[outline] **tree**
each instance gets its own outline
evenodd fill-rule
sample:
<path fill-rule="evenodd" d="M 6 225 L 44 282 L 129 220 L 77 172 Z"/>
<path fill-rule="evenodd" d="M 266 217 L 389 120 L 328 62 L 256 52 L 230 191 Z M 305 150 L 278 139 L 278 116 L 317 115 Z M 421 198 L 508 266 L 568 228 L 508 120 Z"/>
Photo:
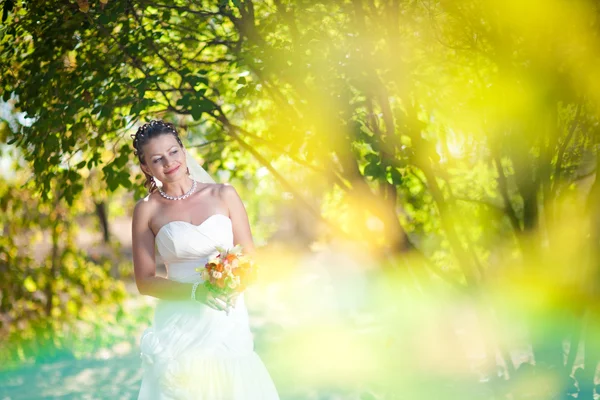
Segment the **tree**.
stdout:
<path fill-rule="evenodd" d="M 6 3 L 1 67 L 5 70 L 4 101 L 14 96 L 16 106 L 35 121 L 12 138 L 32 165 L 42 194 L 59 189 L 71 203 L 81 190 L 80 172 L 101 166 L 109 190 L 133 186 L 125 169 L 130 160 L 130 144 L 122 140 L 140 120 L 153 115 L 177 120 L 190 139 L 202 138 L 207 162 L 214 171 L 224 167 L 219 157 L 226 152 L 239 160 L 250 154 L 256 162 L 248 165 L 249 171 L 265 166 L 284 189 L 301 200 L 314 193 L 324 197 L 339 192 L 335 206 L 325 211 L 333 227 L 386 251 L 397 268 L 427 269 L 464 292 L 515 290 L 521 295 L 537 363 L 556 369 L 565 383 L 576 353 L 571 352 L 566 367 L 562 358 L 562 339 L 582 337 L 564 321 L 579 320 L 598 295 L 586 286 L 598 274 L 597 245 L 594 226 L 584 224 L 595 210 L 569 217 L 582 206 L 577 193 L 587 196 L 585 179 L 595 179 L 597 135 L 597 105 L 596 6 L 589 1 L 564 2 L 417 1 L 231 1 L 173 2 L 154 0 L 91 2 L 80 0 L 77 5 L 58 2 Z M 273 166 L 285 156 L 322 183 L 321 189 L 298 188 Z M 501 311 L 507 307 L 496 296 L 473 296 L 483 309 Z M 504 354 L 510 375 L 518 375 L 502 343 L 489 342 L 490 360 L 497 346 Z M 587 381 L 599 357 L 594 350 L 588 351 Z M 406 252 L 419 253 L 422 266 L 406 265 Z M 542 306 L 526 297 L 534 288 L 545 294 Z M 572 269 L 564 254 L 572 254 L 585 268 Z M 566 228 L 578 233 L 565 242 L 562 233 Z M 573 300 L 572 293 L 584 290 L 586 295 Z M 436 279 L 429 274 L 419 274 L 427 282 Z M 564 305 L 549 298 L 568 298 Z"/>

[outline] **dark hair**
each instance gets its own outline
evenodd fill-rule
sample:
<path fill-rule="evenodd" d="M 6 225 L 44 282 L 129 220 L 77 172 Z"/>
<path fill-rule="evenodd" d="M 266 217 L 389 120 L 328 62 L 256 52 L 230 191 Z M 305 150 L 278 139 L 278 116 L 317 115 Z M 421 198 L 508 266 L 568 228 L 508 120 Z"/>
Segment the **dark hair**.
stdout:
<path fill-rule="evenodd" d="M 170 134 L 174 136 L 181 147 L 183 148 L 183 145 L 173 124 L 160 120 L 151 120 L 140 127 L 135 134 L 130 136 L 133 138 L 134 153 L 138 158 L 142 165 L 146 164 L 144 159 L 143 146 L 149 142 L 153 138 L 166 134 Z M 152 176 L 148 175 L 145 171 L 142 170 L 146 178 L 145 186 L 148 190 L 150 194 L 158 189 Z"/>

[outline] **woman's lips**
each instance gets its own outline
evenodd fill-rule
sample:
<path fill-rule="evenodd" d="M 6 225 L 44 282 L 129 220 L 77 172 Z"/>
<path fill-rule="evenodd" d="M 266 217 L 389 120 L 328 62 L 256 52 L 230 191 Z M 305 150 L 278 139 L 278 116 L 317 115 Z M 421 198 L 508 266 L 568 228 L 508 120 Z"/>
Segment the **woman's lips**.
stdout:
<path fill-rule="evenodd" d="M 168 171 L 165 171 L 165 174 L 171 174 L 177 171 L 180 167 L 181 166 L 178 166 Z"/>

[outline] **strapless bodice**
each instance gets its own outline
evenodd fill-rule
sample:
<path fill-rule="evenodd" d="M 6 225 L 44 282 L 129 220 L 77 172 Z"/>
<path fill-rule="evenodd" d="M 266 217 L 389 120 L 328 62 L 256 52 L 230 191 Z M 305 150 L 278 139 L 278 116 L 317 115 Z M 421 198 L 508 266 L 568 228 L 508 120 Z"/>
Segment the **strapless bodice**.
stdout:
<path fill-rule="evenodd" d="M 201 275 L 195 268 L 203 267 L 208 260 L 218 254 L 216 247 L 233 248 L 233 234 L 231 221 L 229 217 L 223 214 L 213 214 L 200 224 L 195 225 L 186 221 L 172 221 L 161 227 L 157 234 L 155 239 L 158 251 L 165 263 L 169 279 L 181 282 L 192 282 L 201 281 Z"/>

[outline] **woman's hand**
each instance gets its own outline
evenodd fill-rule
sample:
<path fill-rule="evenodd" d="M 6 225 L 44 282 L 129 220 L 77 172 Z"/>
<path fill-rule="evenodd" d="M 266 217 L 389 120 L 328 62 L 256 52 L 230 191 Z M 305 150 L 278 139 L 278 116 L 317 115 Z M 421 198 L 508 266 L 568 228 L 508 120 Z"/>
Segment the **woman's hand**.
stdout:
<path fill-rule="evenodd" d="M 196 299 L 201 302 L 214 309 L 218 311 L 224 311 L 229 312 L 230 306 L 227 299 L 221 296 L 216 295 L 210 291 L 206 289 L 202 291 L 202 294 L 198 293 L 201 291 L 196 291 Z"/>
<path fill-rule="evenodd" d="M 232 308 L 234 308 L 237 302 L 238 297 L 239 299 L 240 292 L 235 292 L 226 297 L 227 304 Z"/>

